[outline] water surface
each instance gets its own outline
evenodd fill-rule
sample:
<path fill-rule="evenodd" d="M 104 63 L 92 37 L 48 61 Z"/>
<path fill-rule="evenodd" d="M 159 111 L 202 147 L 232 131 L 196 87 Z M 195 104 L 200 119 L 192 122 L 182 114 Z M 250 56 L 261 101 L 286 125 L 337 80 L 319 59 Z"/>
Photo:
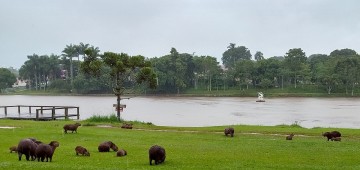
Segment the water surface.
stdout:
<path fill-rule="evenodd" d="M 265 98 L 267 102 L 255 102 L 257 98 L 223 97 L 135 97 L 128 100 L 121 100 L 122 104 L 128 105 L 120 117 L 126 120 L 135 120 L 147 122 L 151 122 L 157 125 L 168 126 L 181 126 L 192 127 L 245 124 L 248 125 L 269 125 L 290 124 L 297 123 L 302 126 L 307 128 L 316 127 L 331 127 L 360 128 L 360 98 L 354 98 Z M 108 96 L 104 97 L 94 96 L 35 96 L 13 95 L 0 96 L 0 106 L 11 105 L 47 105 L 70 106 L 80 106 L 80 119 L 85 119 L 95 115 L 108 115 L 115 112 L 113 105 L 116 101 L 116 97 Z M 0 115 L 3 117 L 4 111 L 0 108 Z"/>

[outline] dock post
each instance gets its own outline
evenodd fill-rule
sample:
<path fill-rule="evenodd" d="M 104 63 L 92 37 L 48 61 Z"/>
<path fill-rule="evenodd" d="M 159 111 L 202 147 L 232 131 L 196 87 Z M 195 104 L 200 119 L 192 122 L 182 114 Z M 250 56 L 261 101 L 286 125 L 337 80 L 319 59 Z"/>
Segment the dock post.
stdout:
<path fill-rule="evenodd" d="M 20 117 L 20 106 L 18 106 L 18 113 Z"/>
<path fill-rule="evenodd" d="M 43 107 L 41 105 L 41 113 L 43 116 Z"/>
<path fill-rule="evenodd" d="M 7 106 L 4 107 L 5 117 L 7 117 Z"/>
<path fill-rule="evenodd" d="M 55 107 L 53 107 L 52 110 L 52 120 L 55 120 Z"/>
<path fill-rule="evenodd" d="M 65 111 L 65 119 L 68 119 L 68 107 L 64 107 Z"/>
<path fill-rule="evenodd" d="M 39 118 L 39 111 L 38 113 L 39 109 L 36 109 L 36 119 L 38 122 Z"/>
<path fill-rule="evenodd" d="M 29 106 L 29 113 L 31 116 L 31 106 Z"/>
<path fill-rule="evenodd" d="M 77 119 L 78 121 L 80 116 L 79 113 L 79 107 L 77 107 Z"/>

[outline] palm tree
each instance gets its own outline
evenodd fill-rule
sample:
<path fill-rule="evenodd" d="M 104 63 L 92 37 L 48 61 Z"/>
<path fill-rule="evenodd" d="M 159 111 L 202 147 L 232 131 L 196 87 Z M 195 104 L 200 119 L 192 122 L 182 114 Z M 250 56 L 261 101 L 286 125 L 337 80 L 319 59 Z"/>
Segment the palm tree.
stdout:
<path fill-rule="evenodd" d="M 81 42 L 80 43 L 77 47 L 77 51 L 79 55 L 78 56 L 78 62 L 79 60 L 79 56 L 82 55 L 84 60 L 85 55 L 85 51 L 88 47 L 89 48 L 90 45 L 89 44 L 85 44 Z"/>
<path fill-rule="evenodd" d="M 71 45 L 66 45 L 66 48 L 61 52 L 63 53 L 62 56 L 66 57 L 64 58 L 69 58 L 70 60 L 70 71 L 71 83 L 71 87 L 73 83 L 73 71 L 72 58 L 75 57 L 79 57 L 78 48 L 78 46 L 76 45 L 69 44 Z"/>

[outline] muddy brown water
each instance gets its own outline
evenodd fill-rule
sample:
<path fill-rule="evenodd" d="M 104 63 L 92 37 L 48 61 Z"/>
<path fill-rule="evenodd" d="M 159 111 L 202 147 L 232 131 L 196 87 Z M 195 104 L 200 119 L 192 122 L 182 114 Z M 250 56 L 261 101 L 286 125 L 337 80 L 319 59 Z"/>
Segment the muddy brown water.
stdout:
<path fill-rule="evenodd" d="M 163 126 L 177 126 L 194 127 L 244 124 L 247 125 L 276 125 L 285 124 L 289 125 L 295 123 L 307 128 L 318 127 L 332 127 L 355 128 L 360 128 L 360 98 L 265 98 L 266 102 L 256 102 L 256 98 L 224 97 L 133 97 L 135 98 L 121 100 L 121 103 L 127 106 L 121 114 L 121 117 L 126 120 L 135 120 L 147 122 Z M 0 106 L 13 105 L 47 105 L 70 106 L 80 106 L 80 119 L 85 119 L 95 115 L 108 115 L 115 112 L 113 105 L 116 103 L 116 97 L 110 96 L 103 97 L 101 96 L 35 96 L 13 95 L 0 95 Z M 4 117 L 4 109 L 0 108 L 0 116 Z M 11 112 L 17 113 L 16 109 Z"/>

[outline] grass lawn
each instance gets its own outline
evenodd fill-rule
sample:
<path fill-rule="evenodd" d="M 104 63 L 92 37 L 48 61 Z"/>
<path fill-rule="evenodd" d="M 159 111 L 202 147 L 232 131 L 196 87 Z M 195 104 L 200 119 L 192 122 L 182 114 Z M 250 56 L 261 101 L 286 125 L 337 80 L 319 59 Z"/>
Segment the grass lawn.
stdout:
<path fill-rule="evenodd" d="M 308 129 L 295 126 L 275 126 L 271 127 L 261 126 L 246 126 L 242 125 L 234 126 L 235 134 L 233 138 L 224 136 L 223 127 L 182 128 L 178 127 L 162 127 L 146 124 L 134 124 L 134 129 L 121 129 L 118 123 L 108 123 L 112 127 L 90 126 L 80 126 L 77 134 L 63 134 L 63 124 L 74 123 L 73 121 L 50 121 L 42 122 L 30 121 L 8 120 L 2 119 L 0 123 L 0 127 L 10 126 L 17 128 L 10 129 L 0 128 L 1 141 L 0 146 L 0 169 L 88 169 L 197 169 L 360 169 L 360 129 L 332 129 L 318 128 Z M 26 161 L 24 157 L 20 162 L 16 153 L 9 153 L 9 147 L 17 144 L 22 138 L 33 137 L 45 143 L 55 140 L 60 143 L 54 154 L 52 162 Z M 163 164 L 150 166 L 148 158 L 148 149 L 155 144 L 162 146 L 166 149 L 166 159 Z M 129 154 L 124 157 L 116 157 L 116 152 L 98 153 L 97 147 L 100 143 L 109 140 L 113 142 L 119 147 L 126 150 Z M 328 142 L 325 137 L 321 137 L 321 132 L 337 130 L 343 134 L 341 142 Z M 91 155 L 90 157 L 75 155 L 75 148 L 78 144 L 88 149 Z M 290 141 L 285 140 L 285 136 L 290 133 L 295 133 L 294 139 Z M 80 122 L 84 125 L 97 125 L 106 123 L 94 123 Z"/>

